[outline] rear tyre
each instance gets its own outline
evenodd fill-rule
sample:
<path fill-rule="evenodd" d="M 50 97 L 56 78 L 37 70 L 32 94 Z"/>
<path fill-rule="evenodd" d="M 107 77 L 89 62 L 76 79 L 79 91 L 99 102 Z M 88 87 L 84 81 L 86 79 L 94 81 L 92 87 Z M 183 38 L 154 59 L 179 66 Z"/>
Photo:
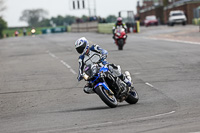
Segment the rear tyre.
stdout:
<path fill-rule="evenodd" d="M 113 108 L 117 107 L 118 103 L 117 100 L 114 95 L 110 95 L 108 91 L 109 90 L 107 90 L 102 86 L 98 86 L 95 90 L 96 92 L 99 96 L 103 102 L 111 108 Z"/>
<path fill-rule="evenodd" d="M 139 96 L 137 92 L 133 87 L 129 92 L 129 95 L 125 101 L 130 104 L 136 104 L 138 102 L 139 98 Z"/>

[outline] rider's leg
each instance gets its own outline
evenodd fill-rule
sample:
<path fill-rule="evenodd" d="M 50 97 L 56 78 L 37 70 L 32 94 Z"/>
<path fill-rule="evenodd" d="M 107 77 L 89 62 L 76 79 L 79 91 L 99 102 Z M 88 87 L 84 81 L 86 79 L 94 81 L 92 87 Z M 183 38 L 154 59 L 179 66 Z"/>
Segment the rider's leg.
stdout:
<path fill-rule="evenodd" d="M 115 36 L 114 33 L 112 39 L 113 37 L 113 43 L 115 43 Z"/>
<path fill-rule="evenodd" d="M 109 64 L 109 69 L 113 74 L 113 75 L 118 77 L 123 81 L 129 86 L 131 86 L 131 81 L 126 77 L 128 76 L 124 76 L 121 72 L 121 69 L 119 65 L 111 64 Z"/>
<path fill-rule="evenodd" d="M 118 77 L 127 84 L 127 86 L 131 87 L 131 81 L 123 74 L 122 74 L 119 76 Z"/>

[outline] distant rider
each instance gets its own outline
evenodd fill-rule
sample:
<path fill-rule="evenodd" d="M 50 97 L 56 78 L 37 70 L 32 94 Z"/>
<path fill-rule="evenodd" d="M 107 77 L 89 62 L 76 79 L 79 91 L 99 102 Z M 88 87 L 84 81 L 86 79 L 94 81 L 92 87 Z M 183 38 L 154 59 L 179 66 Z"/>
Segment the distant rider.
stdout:
<path fill-rule="evenodd" d="M 78 80 L 79 81 L 83 79 L 83 70 L 85 65 L 93 64 L 99 62 L 100 60 L 102 64 L 105 65 L 107 64 L 109 69 L 112 73 L 114 76 L 118 77 L 123 81 L 129 86 L 131 86 L 131 82 L 121 73 L 121 69 L 119 65 L 111 64 L 109 64 L 106 60 L 108 53 L 108 52 L 100 47 L 98 46 L 100 45 L 95 45 L 95 44 L 90 47 L 89 44 L 88 40 L 84 37 L 80 37 L 75 43 L 75 47 L 78 53 L 82 55 L 80 55 L 78 60 L 79 62 L 79 73 L 77 78 Z M 89 82 L 85 85 L 84 90 L 84 92 L 88 94 L 93 93 L 94 93 L 92 86 L 90 82 Z"/>
<path fill-rule="evenodd" d="M 120 27 L 124 28 L 126 33 L 127 33 L 127 28 L 126 24 L 124 24 L 121 17 L 118 17 L 116 22 L 114 26 L 112 32 L 113 30 L 113 39 L 115 39 L 115 31 L 118 27 L 122 26 Z"/>

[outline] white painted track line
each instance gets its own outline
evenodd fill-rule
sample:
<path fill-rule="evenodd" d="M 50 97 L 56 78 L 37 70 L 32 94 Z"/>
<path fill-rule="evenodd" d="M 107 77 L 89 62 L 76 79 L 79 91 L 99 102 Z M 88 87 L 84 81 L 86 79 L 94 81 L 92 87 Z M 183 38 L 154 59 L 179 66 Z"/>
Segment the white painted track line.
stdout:
<path fill-rule="evenodd" d="M 147 82 L 145 84 L 153 88 L 155 87 L 151 84 Z"/>
<path fill-rule="evenodd" d="M 64 61 L 59 59 L 57 56 L 49 51 L 46 51 L 51 57 L 57 59 L 58 60 L 65 66 L 69 69 L 70 69 L 70 70 L 74 75 L 78 74 L 71 68 L 71 66 Z"/>
<path fill-rule="evenodd" d="M 96 127 L 105 126 L 117 124 L 131 122 L 145 120 L 147 120 L 155 118 L 164 116 L 169 115 L 175 113 L 175 111 L 171 111 L 171 112 L 164 113 L 151 116 L 144 117 L 132 119 L 124 120 L 117 121 L 113 121 L 101 123 L 92 124 L 88 125 L 81 126 L 77 126 L 69 128 L 54 129 L 50 130 L 43 131 L 39 131 L 36 133 L 50 133 L 63 132 L 67 132 L 69 130 L 78 130 L 88 128 L 92 128 Z"/>
<path fill-rule="evenodd" d="M 185 43 L 190 44 L 200 45 L 200 43 L 198 42 L 187 41 L 177 40 L 172 39 L 158 38 L 146 37 L 142 37 L 145 39 L 158 40 L 168 41 L 173 42 Z"/>

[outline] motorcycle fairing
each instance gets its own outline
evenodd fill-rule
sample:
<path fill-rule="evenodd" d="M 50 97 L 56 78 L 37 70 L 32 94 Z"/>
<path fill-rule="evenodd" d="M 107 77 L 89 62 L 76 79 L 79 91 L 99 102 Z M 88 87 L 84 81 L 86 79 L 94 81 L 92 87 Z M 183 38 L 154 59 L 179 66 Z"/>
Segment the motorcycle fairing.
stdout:
<path fill-rule="evenodd" d="M 100 70 L 100 73 L 102 71 L 103 72 L 107 72 L 108 70 L 108 68 L 104 67 L 103 66 Z"/>

